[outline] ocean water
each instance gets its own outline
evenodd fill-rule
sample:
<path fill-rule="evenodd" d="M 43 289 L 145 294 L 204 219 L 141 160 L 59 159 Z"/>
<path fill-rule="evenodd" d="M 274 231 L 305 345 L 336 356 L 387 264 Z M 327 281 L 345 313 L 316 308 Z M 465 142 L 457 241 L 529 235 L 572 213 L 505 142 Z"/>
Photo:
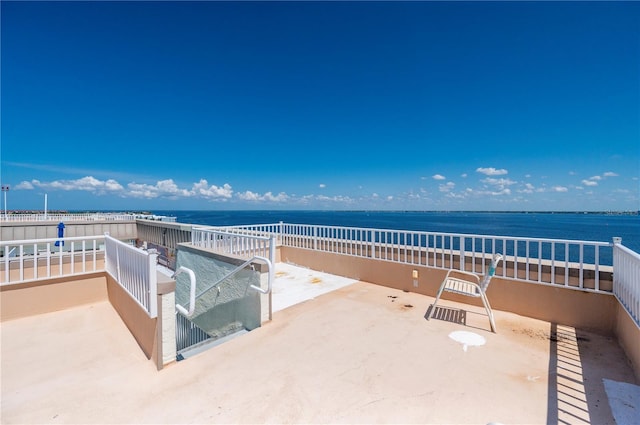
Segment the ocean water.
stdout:
<path fill-rule="evenodd" d="M 613 237 L 622 237 L 622 244 L 640 254 L 640 215 L 564 213 L 446 212 L 388 211 L 280 211 L 272 210 L 250 211 L 153 211 L 154 214 L 177 217 L 178 222 L 184 223 L 210 225 L 235 225 L 279 223 L 308 224 L 418 231 L 483 235 L 559 239 L 605 242 L 611 242 Z"/>

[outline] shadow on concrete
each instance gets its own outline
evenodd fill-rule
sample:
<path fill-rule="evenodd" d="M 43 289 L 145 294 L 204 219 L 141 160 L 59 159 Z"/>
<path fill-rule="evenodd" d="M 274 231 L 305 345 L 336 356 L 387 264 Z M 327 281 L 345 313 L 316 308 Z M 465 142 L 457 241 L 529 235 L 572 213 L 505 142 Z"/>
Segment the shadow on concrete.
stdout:
<path fill-rule="evenodd" d="M 467 320 L 467 311 L 461 309 L 437 306 L 435 310 L 431 319 L 435 319 L 449 322 L 459 324 L 466 326 Z M 433 309 L 433 305 L 430 305 L 426 312 L 424 317 L 428 320 L 431 312 Z"/>
<path fill-rule="evenodd" d="M 550 357 L 549 355 L 548 402 L 547 423 L 568 424 L 586 423 L 609 424 L 615 423 L 604 384 L 604 379 L 609 379 L 633 383 L 634 377 L 625 375 L 624 369 L 617 370 L 610 365 L 602 366 L 610 359 L 620 359 L 623 351 L 614 338 L 595 334 L 568 326 L 551 323 L 549 341 Z"/>
<path fill-rule="evenodd" d="M 483 321 L 487 320 L 485 314 L 465 310 L 457 308 L 442 306 L 437 306 L 432 317 L 429 319 L 434 319 L 448 322 L 461 325 L 470 328 L 481 330 L 489 330 L 488 323 L 486 328 L 482 325 Z M 433 304 L 430 304 L 424 316 L 428 321 L 430 313 L 433 309 Z"/>

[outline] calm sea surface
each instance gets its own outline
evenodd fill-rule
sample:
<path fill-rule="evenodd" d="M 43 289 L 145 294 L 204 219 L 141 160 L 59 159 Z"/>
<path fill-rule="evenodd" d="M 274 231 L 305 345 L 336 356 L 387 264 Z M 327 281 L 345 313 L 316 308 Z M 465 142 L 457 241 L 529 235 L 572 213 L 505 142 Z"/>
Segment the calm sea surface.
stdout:
<path fill-rule="evenodd" d="M 299 224 L 307 224 L 423 231 L 434 232 L 558 239 L 610 242 L 613 237 L 622 237 L 622 244 L 640 254 L 640 216 L 636 215 L 585 214 L 579 213 L 501 213 L 479 212 L 411 212 L 371 211 L 244 211 L 152 211 L 156 214 L 177 217 L 178 222 L 191 224 L 222 225 L 266 224 L 281 222 Z"/>

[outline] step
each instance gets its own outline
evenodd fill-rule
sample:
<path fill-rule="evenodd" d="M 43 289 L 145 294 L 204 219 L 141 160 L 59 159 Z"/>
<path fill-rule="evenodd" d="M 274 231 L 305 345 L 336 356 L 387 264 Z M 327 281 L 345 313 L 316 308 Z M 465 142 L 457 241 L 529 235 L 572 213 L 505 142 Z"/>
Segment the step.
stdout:
<path fill-rule="evenodd" d="M 248 333 L 249 331 L 245 329 L 241 329 L 235 332 L 216 339 L 211 339 L 204 341 L 201 343 L 185 349 L 179 352 L 177 356 L 177 361 L 183 360 L 198 354 L 209 349 L 222 344 L 242 335 Z"/>

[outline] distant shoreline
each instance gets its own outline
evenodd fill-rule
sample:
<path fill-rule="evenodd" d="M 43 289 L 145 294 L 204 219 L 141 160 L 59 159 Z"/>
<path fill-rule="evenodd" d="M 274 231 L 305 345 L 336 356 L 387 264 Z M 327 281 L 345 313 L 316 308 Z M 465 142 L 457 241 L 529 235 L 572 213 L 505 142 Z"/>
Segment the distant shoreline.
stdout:
<path fill-rule="evenodd" d="M 440 213 L 463 214 L 574 214 L 597 215 L 640 215 L 640 211 L 500 211 L 478 210 L 471 211 L 461 210 L 302 210 L 294 209 L 290 210 L 286 209 L 247 209 L 235 210 L 199 209 L 195 210 L 187 209 L 159 209 L 154 212 L 184 212 L 188 211 L 205 212 L 232 212 L 236 211 L 249 212 L 253 211 L 256 212 L 264 211 L 275 212 L 312 212 L 316 213 L 321 212 L 331 213 L 333 212 L 348 213 L 352 212 L 357 213 Z M 153 211 L 134 210 L 130 211 L 94 210 L 48 210 L 46 214 L 76 214 L 99 213 L 132 214 L 154 214 Z M 42 214 L 44 210 L 7 210 L 7 214 Z"/>

